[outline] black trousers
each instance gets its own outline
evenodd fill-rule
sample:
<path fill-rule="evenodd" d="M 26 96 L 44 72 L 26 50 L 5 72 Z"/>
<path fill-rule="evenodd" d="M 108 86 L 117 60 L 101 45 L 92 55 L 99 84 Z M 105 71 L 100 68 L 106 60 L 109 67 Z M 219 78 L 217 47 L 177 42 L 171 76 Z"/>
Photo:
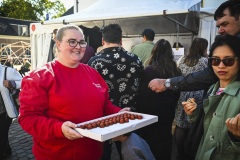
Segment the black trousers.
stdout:
<path fill-rule="evenodd" d="M 185 141 L 187 137 L 189 130 L 189 128 L 183 128 L 176 126 L 174 136 L 174 140 L 176 144 L 177 149 L 176 160 L 188 160 L 188 157 L 185 151 L 185 146 L 184 148 Z"/>
<path fill-rule="evenodd" d="M 6 112 L 1 114 L 0 115 L 0 160 L 4 159 L 5 154 L 7 154 L 11 149 L 9 143 L 8 134 L 10 126 L 12 122 L 12 118 L 9 117 Z"/>

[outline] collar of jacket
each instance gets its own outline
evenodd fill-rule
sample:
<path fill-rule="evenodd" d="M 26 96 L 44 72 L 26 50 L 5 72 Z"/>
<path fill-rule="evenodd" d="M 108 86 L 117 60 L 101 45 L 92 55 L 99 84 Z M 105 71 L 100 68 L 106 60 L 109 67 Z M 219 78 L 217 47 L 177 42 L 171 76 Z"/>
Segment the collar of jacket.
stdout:
<path fill-rule="evenodd" d="M 124 51 L 126 50 L 122 47 L 120 46 L 118 47 L 111 47 L 103 49 L 100 53 L 108 53 L 115 52 Z"/>
<path fill-rule="evenodd" d="M 153 44 L 154 45 L 153 41 L 150 41 L 148 40 L 142 43 L 146 43 Z"/>
<path fill-rule="evenodd" d="M 224 93 L 234 96 L 237 94 L 240 88 L 240 81 L 236 80 L 236 76 L 227 86 L 224 91 Z M 212 92 L 211 95 L 215 94 L 219 88 L 220 84 L 219 85 L 219 81 L 212 87 L 214 87 Z"/>

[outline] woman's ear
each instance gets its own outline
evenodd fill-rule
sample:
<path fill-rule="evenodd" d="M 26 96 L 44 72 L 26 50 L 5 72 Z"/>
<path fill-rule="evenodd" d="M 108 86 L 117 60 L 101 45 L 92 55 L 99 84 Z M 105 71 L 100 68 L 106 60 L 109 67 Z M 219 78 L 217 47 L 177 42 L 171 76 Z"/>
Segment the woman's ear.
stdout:
<path fill-rule="evenodd" d="M 147 39 L 145 35 L 144 36 L 143 34 L 142 40 L 144 43 Z"/>
<path fill-rule="evenodd" d="M 56 40 L 56 45 L 58 52 L 62 52 L 61 51 L 60 47 L 61 43 L 59 40 Z"/>

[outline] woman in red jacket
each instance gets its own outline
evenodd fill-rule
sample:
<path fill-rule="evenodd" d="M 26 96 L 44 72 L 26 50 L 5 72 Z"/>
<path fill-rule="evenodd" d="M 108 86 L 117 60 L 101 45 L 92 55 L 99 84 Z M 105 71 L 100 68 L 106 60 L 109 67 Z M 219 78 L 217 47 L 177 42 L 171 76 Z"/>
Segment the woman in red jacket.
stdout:
<path fill-rule="evenodd" d="M 62 160 L 75 160 L 79 159 L 94 160 L 100 159 L 102 152 L 102 143 L 82 136 L 82 135 L 74 130 L 77 126 L 76 124 L 79 123 L 115 113 L 119 112 L 121 109 L 113 105 L 108 98 L 108 88 L 105 82 L 95 69 L 79 62 L 84 55 L 87 44 L 84 39 L 83 31 L 79 27 L 72 25 L 66 25 L 58 30 L 56 43 L 58 50 L 58 55 L 56 59 L 31 72 L 22 79 L 22 89 L 20 95 L 20 112 L 19 123 L 25 131 L 32 135 L 34 144 L 33 145 L 33 151 L 34 155 L 37 160 L 51 160 L 55 159 Z M 124 110 L 129 110 L 125 108 Z"/>

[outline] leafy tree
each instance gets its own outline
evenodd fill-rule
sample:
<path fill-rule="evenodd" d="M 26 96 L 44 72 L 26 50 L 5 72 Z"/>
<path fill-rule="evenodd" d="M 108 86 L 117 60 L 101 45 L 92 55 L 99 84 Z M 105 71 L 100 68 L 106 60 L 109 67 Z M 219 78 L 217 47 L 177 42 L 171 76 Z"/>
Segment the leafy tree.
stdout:
<path fill-rule="evenodd" d="M 0 16 L 14 18 L 28 20 L 36 20 L 34 21 L 46 20 L 46 19 L 45 15 L 48 14 L 53 18 L 55 18 L 60 17 L 65 11 L 66 13 L 66 9 L 64 6 L 60 1 L 61 0 L 55 0 L 54 2 L 50 0 L 2 0 L 4 1 L 0 3 Z"/>

